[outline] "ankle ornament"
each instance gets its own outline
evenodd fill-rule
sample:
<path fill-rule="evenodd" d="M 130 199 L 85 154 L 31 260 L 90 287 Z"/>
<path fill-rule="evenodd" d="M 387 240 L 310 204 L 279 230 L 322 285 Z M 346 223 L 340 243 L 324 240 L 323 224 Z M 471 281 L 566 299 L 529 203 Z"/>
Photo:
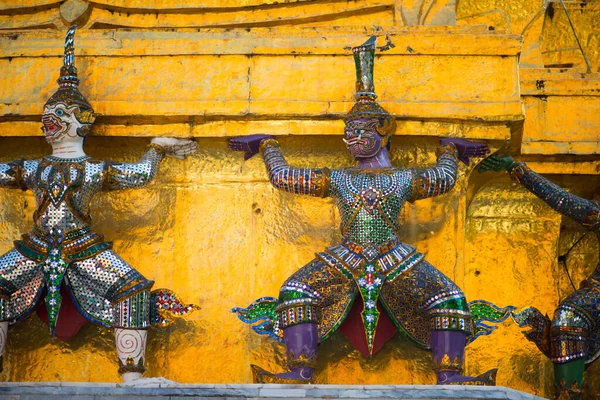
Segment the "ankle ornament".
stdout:
<path fill-rule="evenodd" d="M 128 356 L 124 364 L 120 358 L 119 361 L 119 367 L 118 372 L 122 375 L 126 373 L 138 373 L 143 374 L 145 371 L 144 360 L 141 356 L 136 365 L 134 359 L 130 356 Z"/>
<path fill-rule="evenodd" d="M 455 371 L 461 374 L 462 370 L 462 361 L 458 355 L 452 360 L 448 354 L 444 354 L 441 360 L 438 360 L 435 356 L 433 359 L 433 364 L 432 368 L 435 372 L 444 371 Z"/>

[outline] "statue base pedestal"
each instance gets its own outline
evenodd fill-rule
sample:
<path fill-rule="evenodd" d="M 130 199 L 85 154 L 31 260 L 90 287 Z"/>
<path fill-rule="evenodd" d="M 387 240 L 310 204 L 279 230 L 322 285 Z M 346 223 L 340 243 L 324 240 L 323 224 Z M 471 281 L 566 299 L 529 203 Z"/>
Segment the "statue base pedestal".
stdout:
<path fill-rule="evenodd" d="M 291 385 L 259 384 L 178 384 L 172 383 L 149 385 L 139 387 L 110 383 L 70 382 L 11 382 L 0 384 L 0 399 L 21 400 L 89 400 L 104 399 L 135 400 L 142 398 L 153 400 L 171 400 L 175 398 L 199 399 L 214 398 L 287 399 L 329 399 L 333 398 L 354 399 L 409 399 L 430 400 L 451 399 L 455 400 L 466 399 L 531 400 L 543 398 L 505 387 L 447 386 L 419 385 Z"/>

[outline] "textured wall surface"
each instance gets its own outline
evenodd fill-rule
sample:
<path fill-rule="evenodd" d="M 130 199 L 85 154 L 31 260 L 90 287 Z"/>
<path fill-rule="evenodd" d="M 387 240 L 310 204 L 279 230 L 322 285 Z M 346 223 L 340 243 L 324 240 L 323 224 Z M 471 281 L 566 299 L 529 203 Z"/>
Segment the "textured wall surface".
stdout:
<path fill-rule="evenodd" d="M 566 12 L 559 0 L 544 1 L 540 0 L 518 0 L 514 1 L 492 0 L 459 0 L 456 11 L 459 24 L 473 24 L 477 23 L 489 25 L 495 29 L 524 35 L 523 56 L 530 60 L 532 51 L 538 54 L 535 58 L 539 67 L 570 68 L 576 68 L 580 71 L 586 71 L 586 65 L 580 49 L 575 38 L 574 29 L 579 39 L 580 45 L 590 61 L 592 73 L 600 71 L 600 33 L 597 28 L 597 22 L 600 17 L 600 1 L 596 0 L 578 1 L 564 1 L 566 9 L 573 24 L 573 29 L 569 24 Z M 547 7 L 543 8 L 545 2 Z"/>
<path fill-rule="evenodd" d="M 583 74 L 580 53 L 567 49 L 573 45 L 559 13 L 538 17 L 538 41 L 530 60 L 542 60 L 541 68 L 519 69 L 520 34 L 542 6 L 533 1 L 457 1 L 457 27 L 403 25 L 441 25 L 435 21 L 452 21 L 452 1 L 341 1 L 299 0 L 281 3 L 264 0 L 231 1 L 39 0 L 10 0 L 0 3 L 0 76 L 9 77 L 0 81 L 0 161 L 44 156 L 50 149 L 39 135 L 41 107 L 56 86 L 66 25 L 74 21 L 80 25 L 75 41 L 81 89 L 100 115 L 85 148 L 92 157 L 135 161 L 152 136 L 197 137 L 200 152 L 184 161 L 166 159 L 155 182 L 143 189 L 110 193 L 97 198 L 92 215 L 96 230 L 115 242 L 115 250 L 159 287 L 168 287 L 203 309 L 165 329 L 151 329 L 146 374 L 191 383 L 250 383 L 250 362 L 275 371 L 285 367 L 283 346 L 255 334 L 228 311 L 235 306 L 246 306 L 259 296 L 276 296 L 282 281 L 326 246 L 339 240 L 339 218 L 331 200 L 295 197 L 270 188 L 259 156 L 245 162 L 240 154 L 226 150 L 227 137 L 255 133 L 276 134 L 291 165 L 335 168 L 353 165 L 341 140 L 344 115 L 352 106 L 355 74 L 349 46 L 358 45 L 375 31 L 382 46 L 386 33 L 395 47 L 377 57 L 374 82 L 381 104 L 400 118 L 392 149 L 393 163 L 405 167 L 432 166 L 438 137 L 455 136 L 487 141 L 494 150 L 510 140 L 510 151 L 535 169 L 580 195 L 592 198 L 598 183 L 598 73 Z M 471 167 L 460 166 L 460 181 L 451 194 L 405 206 L 401 236 L 462 287 L 470 300 L 484 298 L 500 305 L 535 306 L 548 313 L 573 290 L 557 257 L 579 237 L 581 231 L 501 174 L 478 175 Z M 1 379 L 13 381 L 119 381 L 112 331 L 88 324 L 70 342 L 51 341 L 46 326 L 35 315 L 11 328 Z M 321 346 L 317 383 L 362 384 L 403 384 L 434 383 L 429 356 L 398 335 L 370 360 L 363 359 L 340 333 Z M 552 365 L 522 335 L 516 326 L 507 321 L 491 336 L 479 339 L 467 349 L 466 372 L 472 374 L 499 367 L 498 384 L 544 396 L 552 392 Z M 33 199 L 29 193 L 4 189 L 0 191 L 0 253 L 32 225 Z M 597 261 L 598 247 L 588 236 L 568 256 L 568 267 L 575 283 L 589 274 Z M 594 70 L 598 72 L 597 29 L 587 13 L 597 12 L 593 1 L 588 8 L 573 13 Z M 600 367 L 594 364 L 586 373 L 590 392 L 599 393 Z M 571 69 L 545 69 L 543 64 L 574 64 Z"/>

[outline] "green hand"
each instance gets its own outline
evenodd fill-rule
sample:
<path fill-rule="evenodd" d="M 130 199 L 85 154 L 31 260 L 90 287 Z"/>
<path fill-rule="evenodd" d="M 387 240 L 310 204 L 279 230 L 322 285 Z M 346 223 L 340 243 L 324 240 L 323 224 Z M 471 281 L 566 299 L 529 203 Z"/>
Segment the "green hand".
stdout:
<path fill-rule="evenodd" d="M 511 156 L 505 156 L 491 155 L 482 161 L 479 166 L 478 171 L 479 173 L 483 173 L 489 171 L 498 171 L 505 170 L 509 171 L 517 164 Z"/>

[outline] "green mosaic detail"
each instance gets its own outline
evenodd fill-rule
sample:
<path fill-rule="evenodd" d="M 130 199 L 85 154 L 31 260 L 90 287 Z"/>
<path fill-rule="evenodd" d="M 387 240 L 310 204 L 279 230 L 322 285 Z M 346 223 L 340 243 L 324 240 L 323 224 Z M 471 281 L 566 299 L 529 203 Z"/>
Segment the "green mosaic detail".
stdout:
<path fill-rule="evenodd" d="M 390 281 L 394 280 L 397 276 L 403 273 L 407 268 L 407 266 L 412 265 L 412 263 L 422 256 L 420 253 L 415 253 L 400 264 L 396 267 L 394 269 L 386 278 Z"/>
<path fill-rule="evenodd" d="M 436 305 L 435 308 L 438 309 L 449 309 L 454 310 L 469 311 L 469 307 L 465 298 L 460 298 L 458 299 L 452 299 L 441 303 Z"/>
<path fill-rule="evenodd" d="M 485 322 L 489 322 L 497 324 L 507 319 L 516 308 L 513 306 L 507 306 L 503 308 L 498 307 L 488 301 L 482 300 L 476 300 L 468 303 L 468 306 L 472 315 L 473 329 L 473 335 L 469 338 L 468 343 L 472 342 L 474 340 L 479 336 L 491 334 L 497 327 L 486 325 Z"/>
<path fill-rule="evenodd" d="M 276 321 L 276 309 L 277 303 L 273 302 L 262 302 L 252 307 L 245 315 L 246 318 L 251 319 L 255 319 L 263 317 L 272 321 Z"/>
<path fill-rule="evenodd" d="M 372 353 L 375 333 L 380 313 L 377 309 L 377 302 L 381 287 L 385 279 L 375 273 L 375 264 L 367 264 L 364 269 L 361 275 L 356 281 L 364 303 L 364 311 L 361 313 L 364 325 L 365 332 L 370 353 Z"/>
<path fill-rule="evenodd" d="M 510 312 L 510 310 L 502 309 L 498 309 L 488 304 L 482 303 L 477 303 L 473 304 L 470 304 L 469 307 L 474 320 L 487 320 L 493 322 L 499 320 L 504 320 Z"/>
<path fill-rule="evenodd" d="M 339 271 L 348 279 L 352 280 L 353 278 L 353 276 L 351 272 L 340 264 L 341 263 L 336 263 L 335 266 L 335 268 Z"/>
<path fill-rule="evenodd" d="M 39 262 L 40 262 L 46 258 L 46 255 L 37 252 L 27 247 L 23 241 L 15 241 L 14 244 L 15 244 L 15 248 L 24 256 L 34 261 Z"/>
<path fill-rule="evenodd" d="M 260 323 L 251 327 L 257 334 L 266 334 L 281 342 L 284 341 L 278 335 L 276 308 L 280 302 L 276 299 L 271 297 L 264 297 L 259 299 L 246 308 L 235 307 L 230 311 L 236 313 L 239 319 L 246 323 L 251 324 L 259 322 Z"/>
<path fill-rule="evenodd" d="M 488 330 L 489 329 L 479 326 L 475 325 L 473 329 L 473 334 L 474 336 L 478 336 L 478 334 L 487 332 Z"/>
<path fill-rule="evenodd" d="M 297 299 L 301 299 L 306 297 L 306 295 L 304 293 L 292 291 L 286 291 L 284 295 L 280 297 L 280 301 L 283 302 L 288 300 Z"/>
<path fill-rule="evenodd" d="M 60 287 L 62 282 L 68 265 L 64 260 L 62 256 L 63 246 L 61 240 L 60 242 L 48 245 L 48 258 L 42 264 L 42 269 L 44 273 L 44 278 L 46 285 L 48 291 L 45 298 L 45 302 L 48 314 L 48 319 L 52 337 L 54 337 L 59 312 L 62 301 L 62 297 L 60 294 Z"/>
<path fill-rule="evenodd" d="M 68 258 L 73 261 L 78 261 L 93 257 L 101 252 L 112 248 L 112 242 L 102 242 L 89 247 L 84 251 L 72 255 Z"/>

